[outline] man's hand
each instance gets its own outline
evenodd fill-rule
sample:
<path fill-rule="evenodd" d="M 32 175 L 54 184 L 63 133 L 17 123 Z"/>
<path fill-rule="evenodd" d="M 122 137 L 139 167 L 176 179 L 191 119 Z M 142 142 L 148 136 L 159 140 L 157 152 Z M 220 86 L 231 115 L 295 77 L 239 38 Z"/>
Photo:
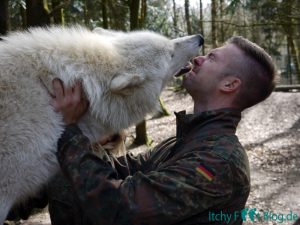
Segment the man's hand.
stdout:
<path fill-rule="evenodd" d="M 54 93 L 55 97 L 51 99 L 50 104 L 55 108 L 53 109 L 57 112 L 61 112 L 63 116 L 65 124 L 77 123 L 79 120 L 84 114 L 87 111 L 89 103 L 87 99 L 85 98 L 80 81 L 77 81 L 73 87 L 65 87 L 64 88 L 63 83 L 60 79 L 56 78 L 53 81 L 53 85 Z"/>

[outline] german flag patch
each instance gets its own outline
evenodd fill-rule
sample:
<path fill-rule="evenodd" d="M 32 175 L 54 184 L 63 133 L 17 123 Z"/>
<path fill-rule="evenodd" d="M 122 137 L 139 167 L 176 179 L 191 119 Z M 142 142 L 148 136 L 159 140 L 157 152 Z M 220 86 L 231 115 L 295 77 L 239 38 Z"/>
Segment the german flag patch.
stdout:
<path fill-rule="evenodd" d="M 204 176 L 204 177 L 210 181 L 212 181 L 213 180 L 215 176 L 213 172 L 210 169 L 203 165 L 200 165 L 196 167 L 196 171 L 200 174 Z"/>

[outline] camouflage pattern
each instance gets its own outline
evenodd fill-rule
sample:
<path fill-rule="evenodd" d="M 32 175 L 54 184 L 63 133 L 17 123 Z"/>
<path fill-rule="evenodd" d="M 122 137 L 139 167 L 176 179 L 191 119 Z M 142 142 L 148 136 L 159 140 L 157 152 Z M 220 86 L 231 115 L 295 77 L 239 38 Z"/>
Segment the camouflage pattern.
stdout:
<path fill-rule="evenodd" d="M 60 172 L 51 179 L 47 188 L 48 200 L 48 210 L 50 215 L 51 223 L 53 225 L 92 225 L 84 215 L 83 211 L 81 210 L 80 205 L 76 197 L 76 195 L 73 191 L 70 184 L 66 178 Z"/>
<path fill-rule="evenodd" d="M 180 225 L 219 224 L 243 224 L 239 215 L 230 221 L 212 221 L 209 217 L 210 213 L 229 213 L 233 214 L 243 209 L 250 191 L 250 179 L 248 157 L 235 134 L 236 128 L 241 117 L 241 112 L 233 109 L 218 110 L 188 115 L 184 112 L 176 113 L 177 121 L 177 132 L 176 137 L 169 138 L 149 152 L 136 156 L 129 154 L 116 160 L 112 158 L 104 160 L 93 154 L 89 149 L 89 140 L 83 136 L 77 125 L 68 125 L 58 144 L 59 148 L 57 155 L 63 172 L 69 181 L 74 192 L 76 200 L 82 212 L 82 216 L 88 219 L 91 224 L 102 225 L 116 224 L 121 225 L 159 225 L 176 224 Z M 128 168 L 125 166 L 127 161 Z"/>

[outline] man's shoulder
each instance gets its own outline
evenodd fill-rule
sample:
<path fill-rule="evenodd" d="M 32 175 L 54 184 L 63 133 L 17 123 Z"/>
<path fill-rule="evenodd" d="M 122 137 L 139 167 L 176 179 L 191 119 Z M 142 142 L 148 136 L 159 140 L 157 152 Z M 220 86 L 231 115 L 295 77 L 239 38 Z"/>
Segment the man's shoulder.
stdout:
<path fill-rule="evenodd" d="M 211 151 L 212 153 L 221 158 L 229 164 L 234 175 L 235 174 L 235 179 L 242 179 L 244 183 L 250 182 L 250 176 L 249 161 L 247 153 L 236 135 L 222 135 L 224 136 L 219 136 L 214 146 Z"/>
<path fill-rule="evenodd" d="M 236 154 L 241 155 L 239 154 L 246 155 L 246 153 L 237 136 L 233 134 L 228 134 L 230 135 L 217 135 L 214 139 L 214 144 L 212 150 L 213 152 L 226 160 L 227 160 L 231 161 Z"/>
<path fill-rule="evenodd" d="M 195 152 L 202 151 L 209 151 L 214 154 L 211 155 L 213 156 L 217 156 L 221 158 L 226 161 L 230 161 L 232 158 L 233 154 L 238 154 L 245 153 L 243 146 L 241 144 L 238 139 L 236 135 L 232 134 L 220 134 L 222 135 L 217 134 L 219 135 L 213 135 L 207 136 L 203 138 L 195 137 L 191 140 L 189 142 L 189 148 L 194 149 Z"/>
<path fill-rule="evenodd" d="M 195 142 L 190 144 L 193 146 L 189 154 L 202 159 L 206 161 L 210 161 L 214 164 L 226 166 L 228 166 L 236 172 L 242 174 L 250 179 L 249 176 L 249 163 L 247 154 L 245 150 L 239 141 L 236 135 L 232 134 L 222 135 L 213 135 L 201 140 L 201 142 L 195 140 Z"/>

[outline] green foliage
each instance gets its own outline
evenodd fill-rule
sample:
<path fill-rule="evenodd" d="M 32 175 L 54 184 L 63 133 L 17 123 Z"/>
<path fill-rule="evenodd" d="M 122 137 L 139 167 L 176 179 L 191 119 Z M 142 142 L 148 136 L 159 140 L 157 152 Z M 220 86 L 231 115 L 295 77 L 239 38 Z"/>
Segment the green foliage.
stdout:
<path fill-rule="evenodd" d="M 234 14 L 238 8 L 242 3 L 241 4 L 241 0 L 232 0 L 232 2 L 231 0 L 226 8 L 226 13 L 230 14 Z"/>
<path fill-rule="evenodd" d="M 14 29 L 20 29 L 24 26 L 22 26 L 23 21 L 22 14 L 22 10 L 25 14 L 26 7 L 26 3 L 25 0 L 17 0 L 13 1 L 9 1 L 10 15 L 10 20 L 11 28 Z"/>
<path fill-rule="evenodd" d="M 154 1 L 149 1 L 148 6 L 148 15 L 147 20 L 145 26 L 145 28 L 153 31 L 158 32 L 167 36 L 171 37 L 173 32 L 172 30 L 172 26 L 173 24 L 169 13 L 168 13 L 171 9 L 169 4 L 165 4 L 169 1 L 165 1 L 152 0 Z"/>
<path fill-rule="evenodd" d="M 71 4 L 68 5 L 65 9 L 65 19 L 67 24 L 72 24 L 76 23 L 80 24 L 84 24 L 84 2 L 80 0 L 73 0 Z"/>
<path fill-rule="evenodd" d="M 224 1 L 215 0 L 217 8 L 217 15 L 215 24 L 217 33 L 216 40 L 220 46 L 224 40 L 233 35 L 242 35 L 257 43 L 268 51 L 273 56 L 278 59 L 279 67 L 287 67 L 281 64 L 287 63 L 286 58 L 288 58 L 295 66 L 300 65 L 300 0 L 222 0 Z M 98 26 L 102 27 L 105 23 L 109 29 L 123 30 L 127 32 L 130 28 L 130 14 L 131 0 L 54 0 L 60 3 L 64 12 L 63 16 L 66 25 L 75 24 L 80 24 L 92 28 Z M 147 0 L 146 14 L 144 11 L 143 23 L 140 28 L 152 30 L 172 38 L 180 36 L 187 35 L 187 25 L 185 21 L 184 0 L 175 0 L 176 7 L 173 7 L 173 0 Z M 26 0 L 9 0 L 10 24 L 10 30 L 26 29 Z M 189 9 L 189 14 L 192 33 L 199 33 L 201 24 L 199 6 L 194 4 L 190 0 Z M 206 47 L 210 48 L 211 40 L 211 30 L 212 24 L 210 12 L 210 4 L 205 4 L 203 10 L 204 20 L 203 24 L 206 43 Z M 44 0 L 45 4 L 47 2 L 50 14 L 50 18 L 53 24 L 53 12 L 54 8 L 52 5 L 53 0 Z M 288 52 L 294 56 L 287 57 Z M 223 1 L 223 7 L 219 6 Z"/>

